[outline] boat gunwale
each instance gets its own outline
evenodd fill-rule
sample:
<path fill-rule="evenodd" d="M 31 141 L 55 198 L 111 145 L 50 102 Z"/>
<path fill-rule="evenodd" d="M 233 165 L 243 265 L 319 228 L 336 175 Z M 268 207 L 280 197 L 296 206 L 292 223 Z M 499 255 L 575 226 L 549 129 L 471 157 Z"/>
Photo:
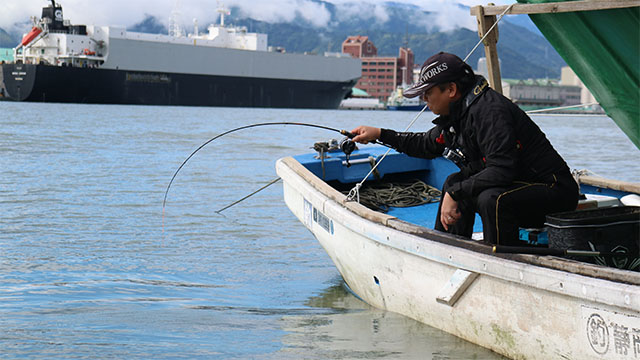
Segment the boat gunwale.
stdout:
<path fill-rule="evenodd" d="M 581 184 L 589 185 L 609 189 L 627 192 L 631 192 L 636 194 L 640 194 L 640 183 L 634 183 L 610 179 L 604 178 L 599 176 L 587 175 L 582 175 L 578 174 L 577 180 Z"/>
<path fill-rule="evenodd" d="M 293 157 L 286 157 L 279 160 L 326 197 L 355 214 L 365 219 L 392 229 L 416 236 L 420 238 L 480 254 L 502 259 L 582 276 L 634 286 L 640 285 L 640 273 L 593 264 L 552 256 L 544 256 L 521 254 L 495 254 L 492 250 L 493 245 L 487 243 L 483 241 L 470 240 L 460 236 L 445 233 L 407 222 L 390 215 L 372 210 L 354 201 L 347 201 L 347 196 L 338 191 L 316 176 Z"/>

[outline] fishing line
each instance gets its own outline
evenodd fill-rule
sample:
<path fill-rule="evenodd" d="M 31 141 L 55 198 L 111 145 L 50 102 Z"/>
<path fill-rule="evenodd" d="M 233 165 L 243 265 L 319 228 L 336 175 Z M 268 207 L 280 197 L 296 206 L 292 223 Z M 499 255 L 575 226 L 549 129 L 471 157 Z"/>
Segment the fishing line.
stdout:
<path fill-rule="evenodd" d="M 190 154 L 182 163 L 174 173 L 167 187 L 165 192 L 162 206 L 163 226 L 163 232 L 164 230 L 164 217 L 166 202 L 169 190 L 173 182 L 177 175 L 184 166 L 197 152 L 210 143 L 221 137 L 234 132 L 245 129 L 263 126 L 284 125 L 302 126 L 318 128 L 327 130 L 337 132 L 352 139 L 355 135 L 347 131 L 321 125 L 307 123 L 293 122 L 266 122 L 264 123 L 259 123 L 247 125 L 232 129 L 224 132 L 210 139 L 201 145 Z M 225 210 L 223 209 L 218 211 Z"/>
<path fill-rule="evenodd" d="M 263 190 L 269 186 L 277 182 L 282 179 L 279 177 L 272 180 L 268 183 L 260 188 L 238 200 L 237 200 L 230 204 L 220 209 L 215 211 L 215 212 L 219 214 L 223 211 L 241 202 L 250 197 Z"/>

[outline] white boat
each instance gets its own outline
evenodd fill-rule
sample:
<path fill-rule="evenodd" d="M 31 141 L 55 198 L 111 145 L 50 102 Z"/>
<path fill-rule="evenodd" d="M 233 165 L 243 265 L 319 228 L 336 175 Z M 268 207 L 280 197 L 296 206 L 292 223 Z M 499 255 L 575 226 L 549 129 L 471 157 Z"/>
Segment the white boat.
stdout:
<path fill-rule="evenodd" d="M 310 156 L 279 159 L 275 168 L 283 181 L 285 202 L 298 219 L 313 233 L 329 255 L 347 284 L 356 295 L 372 306 L 399 313 L 515 359 L 621 359 L 616 343 L 624 330 L 631 344 L 628 351 L 638 353 L 640 342 L 640 273 L 554 257 L 514 254 L 510 255 L 494 254 L 489 245 L 443 233 L 404 220 L 399 216 L 374 211 L 356 202 L 346 200 L 346 196 L 328 183 L 350 183 L 365 175 L 370 168 L 370 158 L 379 158 L 383 149 L 375 147 L 353 152 L 350 167 L 343 165 L 346 157 L 333 154 L 324 163 L 325 181 L 320 178 L 320 161 Z M 390 155 L 381 165 L 380 177 L 400 167 L 414 171 L 423 171 L 430 184 L 439 185 L 437 179 L 451 172 L 453 166 L 440 159 L 431 161 L 411 158 L 398 153 Z M 618 183 L 617 186 L 640 194 L 640 184 Z M 606 181 L 583 177 L 582 182 L 596 184 L 601 190 Z"/>
<path fill-rule="evenodd" d="M 395 91 L 389 96 L 387 103 L 387 110 L 420 111 L 425 105 L 427 104 L 418 97 L 414 98 L 407 98 L 403 97 L 403 88 L 409 87 L 406 84 L 401 86 L 397 87 Z"/>
<path fill-rule="evenodd" d="M 365 147 L 347 156 L 336 152 L 318 156 L 304 155 L 279 159 L 276 164 L 277 173 L 283 180 L 284 200 L 289 208 L 320 242 L 351 290 L 362 300 L 375 307 L 402 314 L 514 359 L 640 359 L 640 230 L 640 183 L 621 182 L 590 176 L 577 176 L 581 192 L 588 195 L 578 206 L 596 208 L 571 214 L 594 216 L 594 223 L 581 226 L 590 230 L 589 236 L 620 226 L 629 231 L 614 239 L 625 244 L 629 256 L 621 258 L 586 250 L 591 255 L 603 255 L 597 259 L 581 257 L 574 259 L 557 256 L 495 253 L 496 248 L 481 241 L 468 239 L 432 230 L 437 204 L 433 203 L 403 209 L 393 208 L 387 213 L 372 210 L 356 201 L 348 200 L 343 192 L 365 178 L 386 149 L 379 147 Z M 417 159 L 391 152 L 365 184 L 375 180 L 417 178 L 439 189 L 446 176 L 458 168 L 441 157 L 433 160 Z M 601 8 L 608 5 L 621 7 L 638 6 L 638 1 L 615 1 L 610 4 L 577 0 L 574 4 L 558 3 L 521 6 L 522 12 L 544 10 L 552 13 L 567 8 L 579 10 Z M 629 215 L 622 221 L 600 222 L 614 212 Z M 553 226 L 569 231 L 580 226 L 553 224 L 548 216 L 550 241 Z M 492 84 L 500 84 L 499 69 L 490 73 Z M 483 18 L 480 24 L 484 34 L 491 25 Z M 561 231 L 555 237 L 568 238 L 570 234 Z M 579 235 L 579 240 L 586 243 L 586 235 Z M 633 141 L 634 132 L 627 132 Z M 616 252 L 617 246 L 606 251 Z"/>

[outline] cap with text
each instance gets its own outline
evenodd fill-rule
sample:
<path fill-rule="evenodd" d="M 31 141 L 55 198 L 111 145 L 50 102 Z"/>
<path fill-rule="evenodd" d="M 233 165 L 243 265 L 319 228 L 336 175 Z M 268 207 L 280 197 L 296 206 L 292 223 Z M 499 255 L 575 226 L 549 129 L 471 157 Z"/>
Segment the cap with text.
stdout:
<path fill-rule="evenodd" d="M 425 61 L 421 69 L 419 80 L 415 84 L 403 91 L 403 97 L 412 98 L 421 95 L 435 85 L 457 80 L 466 74 L 472 73 L 471 67 L 454 54 L 441 52 L 432 56 Z"/>

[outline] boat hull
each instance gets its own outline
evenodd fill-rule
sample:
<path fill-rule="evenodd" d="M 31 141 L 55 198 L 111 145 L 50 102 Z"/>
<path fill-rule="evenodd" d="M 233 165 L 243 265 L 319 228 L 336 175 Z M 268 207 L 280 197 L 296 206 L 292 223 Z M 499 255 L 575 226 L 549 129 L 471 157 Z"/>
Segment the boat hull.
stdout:
<path fill-rule="evenodd" d="M 389 105 L 391 106 L 387 106 L 387 110 L 402 111 L 420 111 L 425 106 L 423 105 Z"/>
<path fill-rule="evenodd" d="M 465 247 L 459 244 L 474 244 L 448 235 L 403 222 L 391 216 L 372 211 L 354 202 L 345 202 L 345 197 L 327 185 L 291 157 L 277 161 L 276 169 L 283 181 L 284 197 L 287 206 L 314 235 L 327 252 L 348 285 L 361 299 L 373 306 L 402 314 L 514 359 L 621 359 L 623 349 L 615 344 L 614 332 L 623 329 L 640 329 L 640 286 L 612 281 L 533 265 Z"/>
<path fill-rule="evenodd" d="M 336 109 L 356 81 L 318 81 L 208 75 L 151 72 L 26 64 L 2 64 L 2 69 L 7 98 L 16 101 L 110 104 L 211 106 L 246 107 L 305 108 Z"/>

